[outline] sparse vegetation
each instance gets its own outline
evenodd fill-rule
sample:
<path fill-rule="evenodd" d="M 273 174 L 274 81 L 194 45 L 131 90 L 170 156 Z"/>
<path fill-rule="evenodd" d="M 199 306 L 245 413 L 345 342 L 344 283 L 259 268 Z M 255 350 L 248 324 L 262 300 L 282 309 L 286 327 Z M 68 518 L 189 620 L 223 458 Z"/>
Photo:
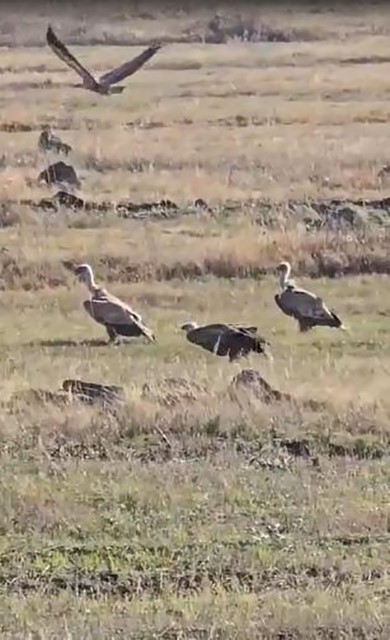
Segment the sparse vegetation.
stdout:
<path fill-rule="evenodd" d="M 390 294 L 390 193 L 383 168 L 389 161 L 386 139 L 390 111 L 386 78 L 390 61 L 390 10 L 380 5 L 358 10 L 314 6 L 292 12 L 286 7 L 222 11 L 225 45 L 203 43 L 214 12 L 189 7 L 158 9 L 143 7 L 96 7 L 93 22 L 86 21 L 81 8 L 52 5 L 34 16 L 1 8 L 0 42 L 11 47 L 2 51 L 0 138 L 2 144 L 0 202 L 1 376 L 0 433 L 0 632 L 2 638 L 155 638 L 386 639 L 390 636 L 389 616 Z M 68 87 L 73 75 L 42 45 L 49 18 L 96 73 L 126 58 L 129 42 L 142 46 L 156 36 L 172 43 L 129 81 L 124 94 L 106 98 Z M 105 331 L 81 309 L 85 293 L 65 264 L 80 261 L 92 263 L 97 278 L 140 311 L 159 341 L 153 346 L 138 340 L 116 348 L 104 345 Z M 225 321 L 255 325 L 272 346 L 273 363 L 253 353 L 246 363 L 232 364 L 187 343 L 178 326 L 192 319 L 202 322 Z M 288 259 L 300 283 L 319 293 L 347 324 L 348 332 L 320 329 L 304 334 L 275 306 L 275 265 Z M 59 157 L 37 151 L 38 135 L 47 122 L 73 150 L 68 156 L 81 182 L 77 207 L 55 197 L 57 188 L 36 184 L 36 176 Z M 55 398 L 66 377 L 123 386 L 126 400 L 113 410 Z M 230 38 L 238 24 L 286 42 L 238 42 Z M 272 387 L 256 388 L 256 375 L 247 374 L 250 385 L 231 384 L 243 367 L 257 369 Z M 158 202 L 164 199 L 178 204 L 168 215 L 163 208 L 125 209 L 126 203 Z M 192 206 L 201 197 L 209 207 Z"/>

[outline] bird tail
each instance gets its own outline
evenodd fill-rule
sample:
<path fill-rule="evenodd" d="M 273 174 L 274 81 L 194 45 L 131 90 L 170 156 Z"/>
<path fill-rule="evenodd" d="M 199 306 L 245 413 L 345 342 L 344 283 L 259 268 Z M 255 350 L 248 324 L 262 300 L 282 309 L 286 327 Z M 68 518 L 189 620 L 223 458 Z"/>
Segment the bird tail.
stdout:
<path fill-rule="evenodd" d="M 332 311 L 331 310 L 331 314 L 332 318 L 330 326 L 336 328 L 338 328 L 344 330 L 346 329 L 343 324 L 340 318 Z"/>
<path fill-rule="evenodd" d="M 268 359 L 273 360 L 270 343 L 267 340 L 263 339 L 257 339 L 256 338 L 254 351 L 257 353 L 262 354 Z"/>
<path fill-rule="evenodd" d="M 149 329 L 144 325 L 142 327 L 143 333 L 147 338 L 150 342 L 155 343 L 157 342 L 156 338 L 151 330 Z"/>

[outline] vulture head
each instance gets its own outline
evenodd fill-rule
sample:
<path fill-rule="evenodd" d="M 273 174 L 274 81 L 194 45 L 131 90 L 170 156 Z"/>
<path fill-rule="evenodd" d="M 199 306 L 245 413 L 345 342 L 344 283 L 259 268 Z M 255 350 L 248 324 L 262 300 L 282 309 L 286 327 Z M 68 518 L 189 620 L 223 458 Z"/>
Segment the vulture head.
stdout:
<path fill-rule="evenodd" d="M 197 328 L 198 326 L 199 325 L 195 322 L 187 322 L 180 326 L 182 327 L 179 327 L 187 333 L 192 330 Z"/>
<path fill-rule="evenodd" d="M 293 284 L 293 281 L 290 281 L 289 278 L 291 271 L 291 266 L 289 262 L 285 261 L 283 261 L 276 267 L 276 271 L 279 277 L 280 284 L 282 288 L 282 289 L 289 283 Z"/>
<path fill-rule="evenodd" d="M 95 286 L 93 271 L 90 265 L 85 263 L 78 266 L 74 269 L 74 273 L 78 278 L 82 282 L 90 288 Z"/>

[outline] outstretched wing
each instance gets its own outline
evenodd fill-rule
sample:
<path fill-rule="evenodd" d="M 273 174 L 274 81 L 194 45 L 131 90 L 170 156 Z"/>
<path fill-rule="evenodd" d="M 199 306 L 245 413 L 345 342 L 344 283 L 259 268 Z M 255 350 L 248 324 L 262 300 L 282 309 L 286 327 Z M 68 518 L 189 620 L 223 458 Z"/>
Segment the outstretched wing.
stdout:
<path fill-rule="evenodd" d="M 88 70 L 72 55 L 68 49 L 58 38 L 49 24 L 48 26 L 46 38 L 48 44 L 55 54 L 71 68 L 75 70 L 81 77 L 86 87 L 92 88 L 96 89 L 99 85 Z"/>
<path fill-rule="evenodd" d="M 146 49 L 133 59 L 124 63 L 120 66 L 111 71 L 108 72 L 99 78 L 100 84 L 106 87 L 110 86 L 133 74 L 149 60 L 161 47 L 161 43 L 155 43 Z"/>

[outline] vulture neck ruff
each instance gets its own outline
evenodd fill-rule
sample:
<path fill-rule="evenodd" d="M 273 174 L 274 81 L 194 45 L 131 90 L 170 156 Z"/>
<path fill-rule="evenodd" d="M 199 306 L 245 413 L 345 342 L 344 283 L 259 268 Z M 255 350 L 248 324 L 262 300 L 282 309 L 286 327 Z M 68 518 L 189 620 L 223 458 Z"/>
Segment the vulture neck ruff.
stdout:
<path fill-rule="evenodd" d="M 94 276 L 92 269 L 89 265 L 84 266 L 83 276 L 83 280 L 87 287 L 90 293 L 93 294 L 100 289 L 95 281 Z"/>
<path fill-rule="evenodd" d="M 284 263 L 280 271 L 279 280 L 281 288 L 283 291 L 289 284 L 293 285 L 293 281 L 290 281 L 289 279 L 291 272 L 291 265 L 288 263 Z"/>

